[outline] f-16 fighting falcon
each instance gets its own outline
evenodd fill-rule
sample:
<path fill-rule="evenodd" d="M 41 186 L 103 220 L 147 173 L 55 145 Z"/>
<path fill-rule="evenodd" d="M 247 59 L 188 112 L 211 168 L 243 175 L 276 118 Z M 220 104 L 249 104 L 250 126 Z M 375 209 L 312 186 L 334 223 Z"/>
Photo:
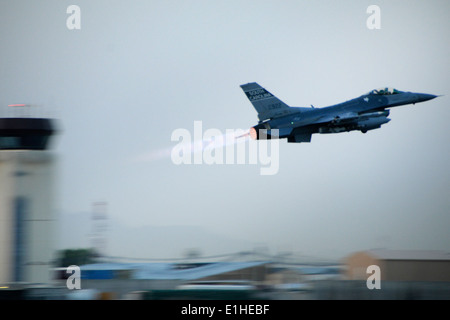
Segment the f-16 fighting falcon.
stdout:
<path fill-rule="evenodd" d="M 389 108 L 402 105 L 413 104 L 430 100 L 438 96 L 429 94 L 400 91 L 392 88 L 385 88 L 373 90 L 366 94 L 348 101 L 324 108 L 304 107 L 290 107 L 255 82 L 241 85 L 241 87 L 258 113 L 259 123 L 250 129 L 249 135 L 254 139 L 287 138 L 288 142 L 310 142 L 313 133 L 336 133 L 357 130 L 365 133 L 370 130 L 376 129 L 389 122 Z M 277 135 L 273 129 L 278 129 Z"/>

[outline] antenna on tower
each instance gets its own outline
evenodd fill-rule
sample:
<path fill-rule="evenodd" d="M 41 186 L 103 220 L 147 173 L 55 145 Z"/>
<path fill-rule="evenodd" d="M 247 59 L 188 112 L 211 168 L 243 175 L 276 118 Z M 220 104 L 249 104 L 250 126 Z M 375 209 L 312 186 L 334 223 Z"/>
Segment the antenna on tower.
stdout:
<path fill-rule="evenodd" d="M 93 202 L 92 223 L 92 228 L 93 226 L 91 242 L 92 247 L 95 251 L 99 258 L 106 256 L 107 240 L 106 232 L 108 227 L 107 218 L 107 202 Z"/>

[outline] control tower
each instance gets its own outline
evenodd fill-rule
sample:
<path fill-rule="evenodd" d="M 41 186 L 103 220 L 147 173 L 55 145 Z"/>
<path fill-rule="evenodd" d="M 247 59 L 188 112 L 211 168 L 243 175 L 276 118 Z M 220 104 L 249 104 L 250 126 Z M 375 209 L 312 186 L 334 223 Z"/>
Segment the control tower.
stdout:
<path fill-rule="evenodd" d="M 0 118 L 0 286 L 6 286 L 10 284 L 49 284 L 51 279 L 50 269 L 54 255 L 55 239 L 53 238 L 56 220 L 54 204 L 55 155 L 49 149 L 49 142 L 55 131 L 55 120 L 46 118 L 33 118 L 29 117 L 17 118 Z"/>

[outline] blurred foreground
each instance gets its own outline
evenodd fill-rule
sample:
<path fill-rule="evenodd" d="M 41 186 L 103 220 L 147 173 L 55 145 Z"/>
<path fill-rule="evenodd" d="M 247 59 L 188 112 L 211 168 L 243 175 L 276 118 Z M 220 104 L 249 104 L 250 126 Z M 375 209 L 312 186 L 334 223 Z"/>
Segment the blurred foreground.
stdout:
<path fill-rule="evenodd" d="M 111 300 L 115 299 L 132 300 L 332 300 L 336 299 L 359 300 L 381 299 L 386 300 L 411 300 L 450 299 L 450 260 L 447 253 L 436 251 L 412 251 L 373 250 L 351 254 L 341 263 L 294 263 L 267 261 L 231 261 L 170 263 L 114 263 L 106 262 L 89 264 L 81 266 L 79 279 L 75 279 L 72 272 L 67 273 L 65 268 L 57 268 L 52 270 L 54 280 L 50 286 L 27 285 L 18 283 L 2 286 L 0 290 L 0 299 L 59 300 Z M 367 271 L 369 266 L 377 265 L 381 271 L 378 289 L 371 286 L 376 280 L 375 274 Z M 78 280 L 80 289 L 68 290 Z"/>

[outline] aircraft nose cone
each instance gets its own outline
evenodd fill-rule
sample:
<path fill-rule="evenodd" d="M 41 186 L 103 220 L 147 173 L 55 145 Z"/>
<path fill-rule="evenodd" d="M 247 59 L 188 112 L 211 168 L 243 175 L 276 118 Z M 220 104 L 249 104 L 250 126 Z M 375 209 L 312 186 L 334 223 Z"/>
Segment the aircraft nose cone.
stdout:
<path fill-rule="evenodd" d="M 433 99 L 437 97 L 436 95 L 429 94 L 425 94 L 421 93 L 419 94 L 417 94 L 417 98 L 418 102 L 422 102 L 427 101 Z"/>

